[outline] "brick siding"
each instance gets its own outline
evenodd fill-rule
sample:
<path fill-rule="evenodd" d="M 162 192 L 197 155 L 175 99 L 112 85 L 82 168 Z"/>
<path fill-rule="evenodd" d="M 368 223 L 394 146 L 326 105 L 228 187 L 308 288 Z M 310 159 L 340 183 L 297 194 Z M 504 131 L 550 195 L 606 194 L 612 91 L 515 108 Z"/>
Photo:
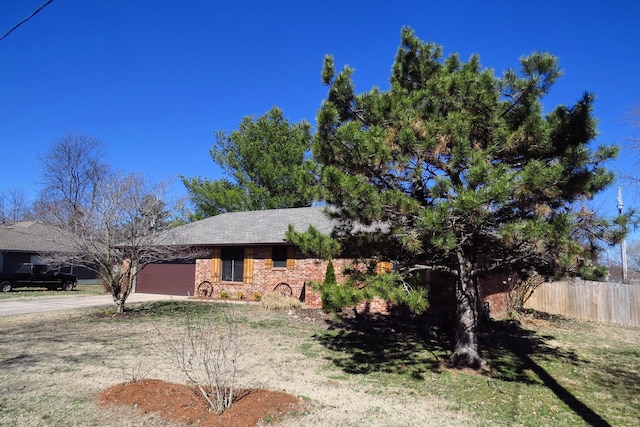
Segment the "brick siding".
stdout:
<path fill-rule="evenodd" d="M 321 307 L 320 295 L 309 287 L 310 282 L 320 282 L 324 280 L 328 261 L 315 258 L 306 258 L 299 250 L 295 251 L 293 269 L 268 267 L 265 258 L 267 251 L 264 247 L 254 247 L 253 260 L 253 283 L 225 282 L 214 283 L 212 279 L 212 264 L 209 258 L 196 260 L 195 272 L 194 295 L 198 295 L 198 286 L 204 282 L 210 282 L 214 289 L 211 297 L 219 298 L 221 292 L 226 292 L 231 299 L 238 299 L 238 294 L 242 294 L 248 300 L 253 300 L 255 295 L 260 295 L 273 290 L 279 283 L 286 283 L 292 289 L 292 296 L 303 301 L 308 308 L 317 308 Z M 346 266 L 352 264 L 352 260 L 342 259 L 335 259 L 333 263 L 337 281 L 341 281 L 345 278 L 342 272 Z"/>
<path fill-rule="evenodd" d="M 320 308 L 322 304 L 320 295 L 309 286 L 310 282 L 323 282 L 328 261 L 316 258 L 306 258 L 299 250 L 295 251 L 293 269 L 268 267 L 264 257 L 269 251 L 264 247 L 256 246 L 253 251 L 253 283 L 225 282 L 213 283 L 212 278 L 211 262 L 209 258 L 196 260 L 195 273 L 194 295 L 198 295 L 198 287 L 200 283 L 207 281 L 212 283 L 213 289 L 212 298 L 220 298 L 220 292 L 226 292 L 229 299 L 240 299 L 239 294 L 251 302 L 255 296 L 272 291 L 280 283 L 287 283 L 292 291 L 292 296 L 304 302 L 307 308 Z M 484 281 L 480 286 L 480 301 L 489 303 L 492 317 L 506 313 L 509 308 L 508 291 L 505 287 L 502 277 Z M 446 312 L 451 311 L 450 304 L 444 304 L 437 290 L 445 291 L 442 285 L 450 286 L 452 281 L 448 280 L 443 282 L 429 278 L 425 278 L 429 294 L 431 308 L 438 312 L 438 305 Z M 361 313 L 371 313 L 388 314 L 392 307 L 391 303 L 377 297 L 370 301 L 364 301 L 356 306 L 356 310 Z M 333 263 L 336 277 L 339 283 L 346 279 L 343 273 L 346 266 L 353 266 L 353 260 L 347 259 L 333 259 Z"/>

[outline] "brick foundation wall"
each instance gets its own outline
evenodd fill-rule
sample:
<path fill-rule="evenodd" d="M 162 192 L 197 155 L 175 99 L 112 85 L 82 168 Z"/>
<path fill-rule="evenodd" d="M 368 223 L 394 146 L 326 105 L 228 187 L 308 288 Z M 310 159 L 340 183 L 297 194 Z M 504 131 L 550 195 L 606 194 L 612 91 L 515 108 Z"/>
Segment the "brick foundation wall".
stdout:
<path fill-rule="evenodd" d="M 375 297 L 371 300 L 363 301 L 356 306 L 356 310 L 361 314 L 382 314 L 384 315 L 389 314 L 392 308 L 392 303 L 388 301 L 382 299 L 378 297 Z"/>
<path fill-rule="evenodd" d="M 211 268 L 211 259 L 196 259 L 195 270 L 195 276 L 194 291 L 193 295 L 197 295 L 197 288 L 199 284 L 205 281 L 211 281 L 211 275 L 212 277 Z"/>
<path fill-rule="evenodd" d="M 296 250 L 294 257 L 294 267 L 290 269 L 284 267 L 280 268 L 267 267 L 265 260 L 267 250 L 263 247 L 254 247 L 253 260 L 253 283 L 224 282 L 214 283 L 212 279 L 211 259 L 196 259 L 195 271 L 194 295 L 198 295 L 198 288 L 201 283 L 206 281 L 211 283 L 214 288 L 212 298 L 218 298 L 221 291 L 226 291 L 231 299 L 237 299 L 238 294 L 243 294 L 246 300 L 253 300 L 256 294 L 260 295 L 273 290 L 279 283 L 286 283 L 292 289 L 292 296 L 303 301 L 308 308 L 321 308 L 321 302 L 320 295 L 312 290 L 308 283 L 313 282 L 320 282 L 324 280 L 328 261 L 315 258 L 305 258 L 300 251 Z M 345 259 L 335 259 L 333 263 L 337 281 L 342 281 L 345 277 L 342 273 L 346 265 L 352 265 L 352 261 Z"/>
<path fill-rule="evenodd" d="M 300 251 L 296 249 L 293 269 L 281 268 L 268 268 L 265 262 L 266 249 L 262 247 L 254 247 L 253 262 L 253 283 L 244 283 L 230 282 L 212 283 L 214 288 L 212 298 L 219 298 L 220 292 L 225 291 L 230 299 L 238 299 L 239 294 L 249 301 L 254 300 L 254 295 L 261 295 L 272 290 L 280 283 L 287 283 L 291 288 L 293 297 L 297 298 L 304 302 L 307 308 L 320 308 L 322 304 L 320 294 L 316 292 L 309 286 L 309 282 L 323 282 L 328 261 L 315 258 L 306 258 Z M 508 284 L 505 284 L 506 277 L 497 277 L 482 280 L 479 286 L 481 309 L 484 302 L 488 302 L 492 317 L 498 317 L 507 313 L 510 309 L 510 302 L 508 294 Z M 212 282 L 211 259 L 196 259 L 195 274 L 194 295 L 198 295 L 198 285 L 205 281 Z M 362 302 L 356 306 L 356 310 L 361 313 L 373 313 L 388 314 L 393 306 L 388 302 L 376 297 L 372 300 Z M 443 290 L 441 286 L 452 286 L 450 279 L 442 283 L 429 277 L 426 281 L 429 292 L 431 309 L 437 310 L 434 304 L 439 305 L 438 289 Z M 353 266 L 353 260 L 347 259 L 333 259 L 333 263 L 336 277 L 339 283 L 346 279 L 343 273 L 345 266 Z M 446 312 L 451 310 L 444 307 Z"/>
<path fill-rule="evenodd" d="M 484 278 L 479 281 L 479 298 L 482 303 L 488 303 L 491 318 L 500 318 L 510 313 L 512 306 L 510 295 L 510 280 L 517 280 L 506 275 L 497 275 L 489 278 Z M 484 304 L 481 304 L 481 310 L 482 308 Z"/>

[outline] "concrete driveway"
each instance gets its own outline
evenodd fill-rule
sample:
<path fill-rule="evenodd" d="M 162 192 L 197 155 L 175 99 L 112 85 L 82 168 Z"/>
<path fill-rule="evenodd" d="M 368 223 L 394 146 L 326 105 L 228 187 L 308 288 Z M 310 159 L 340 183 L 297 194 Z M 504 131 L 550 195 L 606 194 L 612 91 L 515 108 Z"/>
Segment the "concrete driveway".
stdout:
<path fill-rule="evenodd" d="M 78 296 L 71 296 L 48 298 L 37 298 L 0 300 L 0 316 L 6 316 L 35 313 L 52 311 L 69 310 L 98 306 L 115 306 L 111 295 L 80 295 Z M 187 296 L 176 296 L 152 294 L 134 293 L 128 297 L 126 304 L 141 302 L 164 300 L 186 300 Z"/>

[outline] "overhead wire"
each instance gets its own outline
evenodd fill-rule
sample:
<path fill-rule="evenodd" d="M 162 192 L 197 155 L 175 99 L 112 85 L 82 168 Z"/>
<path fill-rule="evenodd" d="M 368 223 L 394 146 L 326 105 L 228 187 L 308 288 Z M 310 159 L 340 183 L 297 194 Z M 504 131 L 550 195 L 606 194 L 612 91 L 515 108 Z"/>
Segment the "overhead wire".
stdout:
<path fill-rule="evenodd" d="M 30 15 L 19 22 L 4 34 L 0 37 L 0 41 L 2 40 L 23 24 L 27 22 L 29 20 L 48 5 L 54 1 L 55 0 L 46 0 L 45 3 L 44 3 L 33 12 Z"/>

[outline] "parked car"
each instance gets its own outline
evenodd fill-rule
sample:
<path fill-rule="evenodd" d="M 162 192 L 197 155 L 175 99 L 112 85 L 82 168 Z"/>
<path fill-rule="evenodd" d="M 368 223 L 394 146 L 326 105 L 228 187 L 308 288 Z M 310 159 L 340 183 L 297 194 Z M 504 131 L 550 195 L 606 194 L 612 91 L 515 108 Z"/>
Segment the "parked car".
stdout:
<path fill-rule="evenodd" d="M 46 265 L 25 263 L 19 265 L 15 272 L 11 273 L 0 273 L 0 291 L 4 292 L 8 292 L 15 288 L 24 287 L 44 287 L 50 290 L 61 289 L 67 291 L 73 290 L 77 284 L 77 277 L 70 274 L 60 273 L 57 269 L 53 269 Z"/>

